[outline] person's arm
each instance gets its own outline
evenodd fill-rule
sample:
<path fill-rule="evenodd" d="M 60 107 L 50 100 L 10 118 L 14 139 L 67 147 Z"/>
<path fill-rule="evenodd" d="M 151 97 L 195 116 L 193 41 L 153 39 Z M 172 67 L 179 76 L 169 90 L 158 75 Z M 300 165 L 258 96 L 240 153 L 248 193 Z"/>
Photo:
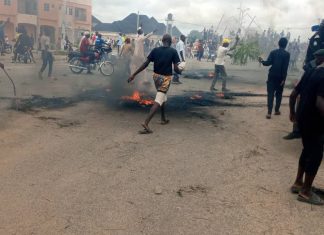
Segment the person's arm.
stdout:
<path fill-rule="evenodd" d="M 320 113 L 323 119 L 324 117 L 324 97 L 322 96 L 317 96 L 316 102 L 316 106 Z"/>
<path fill-rule="evenodd" d="M 143 71 L 144 70 L 145 70 L 150 63 L 151 62 L 148 58 L 140 67 L 137 71 L 128 78 L 128 83 L 129 83 L 135 79 L 136 75 Z"/>
<path fill-rule="evenodd" d="M 283 80 L 281 84 L 282 87 L 285 83 L 287 76 L 288 69 L 290 60 L 290 55 L 289 53 L 285 59 L 283 66 L 283 72 L 282 77 L 283 75 Z"/>
<path fill-rule="evenodd" d="M 299 94 L 300 93 L 296 90 L 298 89 L 294 89 L 291 94 L 289 98 L 289 103 L 290 115 L 289 117 L 291 122 L 296 122 L 296 112 L 295 110 L 297 98 Z"/>
<path fill-rule="evenodd" d="M 148 34 L 144 36 L 144 40 L 147 39 L 153 35 L 157 30 L 156 29 L 150 33 L 148 33 Z"/>
<path fill-rule="evenodd" d="M 180 55 L 183 62 L 185 62 L 184 55 L 183 56 L 183 51 L 180 51 Z"/>
<path fill-rule="evenodd" d="M 260 57 L 259 59 L 260 63 L 261 63 L 265 66 L 271 66 L 273 63 L 273 50 L 269 55 L 268 59 L 265 61 Z"/>
<path fill-rule="evenodd" d="M 228 50 L 230 51 L 235 50 L 237 46 L 240 39 L 238 36 L 236 36 L 234 45 Z"/>

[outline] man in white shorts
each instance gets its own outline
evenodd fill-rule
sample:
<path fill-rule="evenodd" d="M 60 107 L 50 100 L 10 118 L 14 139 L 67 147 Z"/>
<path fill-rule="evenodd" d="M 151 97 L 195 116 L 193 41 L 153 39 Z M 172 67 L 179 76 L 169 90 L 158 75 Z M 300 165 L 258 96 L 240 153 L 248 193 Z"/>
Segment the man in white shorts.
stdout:
<path fill-rule="evenodd" d="M 174 65 L 174 71 L 181 75 L 181 71 L 178 66 L 180 59 L 177 52 L 174 48 L 171 48 L 172 40 L 171 36 L 169 34 L 165 34 L 162 40 L 163 46 L 156 48 L 154 48 L 148 56 L 146 61 L 134 74 L 129 77 L 128 82 L 134 81 L 136 75 L 143 71 L 152 61 L 154 64 L 154 69 L 153 78 L 157 92 L 155 102 L 152 107 L 148 116 L 142 126 L 145 129 L 139 132 L 142 134 L 149 134 L 154 132 L 148 127 L 149 123 L 160 107 L 161 109 L 161 124 L 165 125 L 169 123 L 165 116 L 165 104 L 167 100 L 167 93 L 171 83 L 172 77 L 173 72 L 172 65 Z"/>

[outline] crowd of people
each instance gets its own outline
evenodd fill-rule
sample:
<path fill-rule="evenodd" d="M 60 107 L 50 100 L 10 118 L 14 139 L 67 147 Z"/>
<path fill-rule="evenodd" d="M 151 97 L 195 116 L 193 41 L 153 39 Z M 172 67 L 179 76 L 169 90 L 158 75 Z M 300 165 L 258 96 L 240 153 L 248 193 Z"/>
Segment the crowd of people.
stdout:
<path fill-rule="evenodd" d="M 165 125 L 170 123 L 165 114 L 165 107 L 167 100 L 167 93 L 171 84 L 180 84 L 180 76 L 185 67 L 186 58 L 196 57 L 199 62 L 203 58 L 212 59 L 214 53 L 215 75 L 210 87 L 211 92 L 217 91 L 216 84 L 218 80 L 222 80 L 222 92 L 228 92 L 226 85 L 226 79 L 225 58 L 231 50 L 235 50 L 240 40 L 240 31 L 231 33 L 229 38 L 224 38 L 220 35 L 215 35 L 202 39 L 198 39 L 191 42 L 186 42 L 186 38 L 183 34 L 178 38 L 172 38 L 169 34 L 165 34 L 161 40 L 154 41 L 150 38 L 156 31 L 146 34 L 140 26 L 137 31 L 137 35 L 133 38 L 128 37 L 124 34 L 120 33 L 117 38 L 104 40 L 102 35 L 98 32 L 91 34 L 85 31 L 81 36 L 79 46 L 80 54 L 93 60 L 95 56 L 93 48 L 99 49 L 105 46 L 115 46 L 119 57 L 123 59 L 127 68 L 129 84 L 141 73 L 144 83 L 150 83 L 146 75 L 146 69 L 150 63 L 153 63 L 153 79 L 156 90 L 155 101 L 149 113 L 142 126 L 141 134 L 149 134 L 153 133 L 149 125 L 154 115 L 161 109 L 161 124 Z M 324 20 L 318 30 L 310 40 L 306 52 L 304 66 L 304 73 L 300 81 L 290 96 L 290 119 L 297 128 L 303 144 L 303 150 L 299 161 L 298 170 L 295 182 L 291 188 L 291 192 L 298 194 L 297 200 L 317 205 L 324 205 L 323 200 L 317 195 L 312 183 L 317 173 L 323 157 L 324 111 Z M 263 55 L 268 55 L 267 59 L 259 58 L 259 62 L 264 66 L 270 66 L 267 82 L 267 102 L 268 108 L 266 118 L 271 120 L 274 106 L 274 115 L 281 115 L 281 102 L 288 71 L 297 69 L 297 62 L 302 53 L 300 37 L 291 41 L 291 34 L 283 31 L 279 33 L 269 29 L 260 34 L 248 35 L 245 40 L 256 41 Z M 49 67 L 48 75 L 51 79 L 54 58 L 50 50 L 50 38 L 45 30 L 39 38 L 39 49 L 41 49 L 43 64 L 38 76 L 42 79 L 42 75 L 47 66 Z M 19 54 L 24 53 L 24 50 L 33 48 L 34 40 L 27 33 L 23 27 L 18 30 L 18 35 L 14 47 L 13 63 L 17 60 Z M 0 25 L 0 39 L 4 42 L 3 28 L 5 23 Z M 66 36 L 65 40 L 66 48 L 70 42 Z M 90 67 L 87 74 L 91 74 Z M 293 132 L 297 132 L 295 127 Z"/>

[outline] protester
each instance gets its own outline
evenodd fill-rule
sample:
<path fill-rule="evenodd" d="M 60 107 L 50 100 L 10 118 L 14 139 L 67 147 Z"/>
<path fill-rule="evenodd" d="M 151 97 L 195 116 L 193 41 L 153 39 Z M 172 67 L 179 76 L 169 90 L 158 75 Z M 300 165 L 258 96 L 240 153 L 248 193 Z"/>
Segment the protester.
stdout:
<path fill-rule="evenodd" d="M 142 28 L 139 28 L 137 34 L 138 32 L 137 36 L 134 41 L 134 53 L 133 55 L 131 65 L 132 63 L 132 73 L 134 73 L 137 67 L 138 68 L 144 62 L 145 62 L 144 45 L 144 41 L 148 38 L 152 36 L 156 30 L 152 31 L 154 32 L 149 33 L 144 36 L 144 32 L 143 32 Z M 144 70 L 144 75 L 143 73 L 144 80 L 143 84 L 149 84 L 149 82 L 147 79 L 146 70 Z"/>
<path fill-rule="evenodd" d="M 131 58 L 133 54 L 134 50 L 133 46 L 132 46 L 130 38 L 126 38 L 125 40 L 125 44 L 121 50 L 120 56 L 124 59 L 125 63 L 128 73 L 128 75 L 131 75 L 131 70 L 130 66 Z"/>
<path fill-rule="evenodd" d="M 234 50 L 236 47 L 238 43 L 239 39 L 238 35 L 235 40 L 235 42 L 232 48 L 228 48 L 230 43 L 229 39 L 224 39 L 223 42 L 222 46 L 219 47 L 217 53 L 217 57 L 215 61 L 215 75 L 210 88 L 211 91 L 215 91 L 217 90 L 215 87 L 217 80 L 222 79 L 222 91 L 225 92 L 229 90 L 226 88 L 226 84 L 227 76 L 225 66 L 225 59 L 228 52 Z"/>
<path fill-rule="evenodd" d="M 43 79 L 42 74 L 45 70 L 48 64 L 48 78 L 51 79 L 55 80 L 56 79 L 52 77 L 52 71 L 54 58 L 52 54 L 49 50 L 50 43 L 50 39 L 47 33 L 48 32 L 43 32 L 42 37 L 41 35 L 40 42 L 41 50 L 42 54 L 41 55 L 43 63 L 41 68 L 39 72 L 39 78 L 42 79 Z"/>
<path fill-rule="evenodd" d="M 89 61 L 93 61 L 95 58 L 95 54 L 91 48 L 90 37 L 90 33 L 85 31 L 83 40 L 81 41 L 80 50 L 81 53 L 83 57 L 89 57 Z M 88 64 L 87 67 L 87 74 L 92 74 L 90 66 L 90 64 Z"/>
<path fill-rule="evenodd" d="M 198 49 L 197 58 L 198 62 L 199 60 L 200 62 L 203 57 L 204 53 L 204 49 L 202 40 L 199 40 L 197 49 Z"/>
<path fill-rule="evenodd" d="M 119 33 L 119 35 L 117 41 L 117 46 L 118 54 L 120 54 L 121 47 L 123 46 L 123 42 L 122 33 Z"/>
<path fill-rule="evenodd" d="M 268 57 L 267 61 L 265 61 L 261 58 L 258 60 L 265 66 L 271 66 L 269 73 L 267 82 L 268 104 L 268 113 L 266 116 L 267 119 L 271 119 L 272 112 L 273 108 L 274 96 L 276 96 L 275 115 L 280 115 L 280 109 L 284 87 L 287 75 L 289 65 L 290 55 L 285 49 L 289 41 L 285 38 L 281 38 L 278 44 L 280 49 L 273 50 Z"/>
<path fill-rule="evenodd" d="M 183 34 L 182 36 L 181 34 L 179 42 L 176 45 L 176 49 L 179 57 L 182 62 L 185 62 L 185 42 L 186 38 Z M 180 77 L 180 75 L 176 73 L 175 72 L 173 78 L 172 83 L 177 84 L 182 84 L 179 79 Z"/>
<path fill-rule="evenodd" d="M 165 34 L 162 40 L 163 46 L 158 48 L 153 49 L 147 58 L 146 62 L 138 69 L 137 69 L 135 73 L 129 77 L 128 82 L 130 82 L 134 80 L 137 74 L 138 74 L 142 71 L 152 62 L 154 63 L 154 72 L 153 77 L 157 92 L 157 93 L 154 105 L 153 105 L 147 118 L 142 126 L 143 126 L 144 130 L 139 133 L 143 134 L 149 134 L 154 132 L 148 126 L 151 120 L 160 107 L 161 109 L 161 124 L 165 125 L 169 123 L 169 120 L 166 119 L 165 112 L 165 104 L 167 100 L 167 93 L 171 83 L 172 75 L 172 64 L 176 73 L 182 74 L 177 64 L 181 62 L 180 61 L 177 51 L 175 49 L 171 48 L 172 40 L 171 36 L 169 34 Z"/>
<path fill-rule="evenodd" d="M 8 17 L 7 21 L 2 22 L 0 25 L 0 47 L 1 45 L 0 51 L 1 49 L 0 54 L 3 55 L 4 55 L 4 47 L 5 39 L 4 35 L 5 37 L 4 29 L 7 23 L 9 23 L 10 19 Z"/>
<path fill-rule="evenodd" d="M 293 123 L 297 120 L 302 138 L 303 148 L 299 161 L 297 176 L 294 184 L 291 188 L 292 193 L 298 193 L 298 200 L 304 202 L 317 205 L 323 205 L 324 203 L 320 197 L 312 191 L 312 185 L 317 173 L 323 157 L 323 145 L 324 123 L 324 48 L 315 52 L 316 63 L 317 67 L 310 77 L 303 77 L 303 78 L 293 92 L 290 101 L 290 119 Z M 300 103 L 296 116 L 294 100 L 299 92 L 300 94 Z"/>
<path fill-rule="evenodd" d="M 20 34 L 14 46 L 14 54 L 13 61 L 11 62 L 15 63 L 17 59 L 18 53 L 21 54 L 26 53 L 24 52 L 30 48 L 30 39 L 25 28 L 23 27 L 18 30 L 18 31 Z M 32 54 L 31 55 L 32 57 Z"/>

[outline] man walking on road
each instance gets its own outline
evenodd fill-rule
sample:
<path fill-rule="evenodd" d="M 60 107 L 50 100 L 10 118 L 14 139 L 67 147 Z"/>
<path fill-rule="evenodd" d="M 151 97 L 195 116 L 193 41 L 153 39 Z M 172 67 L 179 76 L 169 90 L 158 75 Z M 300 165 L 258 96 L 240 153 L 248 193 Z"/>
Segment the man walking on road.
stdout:
<path fill-rule="evenodd" d="M 49 50 L 50 43 L 50 39 L 44 31 L 40 39 L 40 44 L 42 53 L 41 55 L 43 63 L 40 71 L 39 72 L 39 78 L 42 79 L 43 79 L 42 74 L 45 70 L 48 64 L 48 78 L 51 79 L 52 79 L 52 71 L 54 58 L 52 54 Z"/>
<path fill-rule="evenodd" d="M 215 91 L 217 90 L 215 87 L 217 80 L 222 79 L 222 91 L 225 92 L 229 90 L 227 89 L 226 88 L 226 82 L 227 76 L 225 66 L 225 59 L 227 55 L 228 52 L 235 49 L 239 40 L 239 38 L 237 35 L 235 43 L 232 48 L 228 48 L 230 43 L 229 39 L 224 39 L 223 42 L 222 46 L 219 47 L 217 53 L 217 57 L 215 61 L 215 75 L 210 88 L 211 91 Z"/>
<path fill-rule="evenodd" d="M 183 34 L 182 36 L 181 34 L 180 39 L 176 46 L 176 51 L 177 49 L 178 55 L 179 57 L 182 62 L 185 62 L 185 42 L 186 38 Z M 176 73 L 175 72 L 173 78 L 172 83 L 175 84 L 182 84 L 179 79 L 180 77 L 180 75 Z"/>
<path fill-rule="evenodd" d="M 181 74 L 181 70 L 177 67 L 180 61 L 177 51 L 173 48 L 171 48 L 172 40 L 171 36 L 169 34 L 165 34 L 162 40 L 163 46 L 153 49 L 147 58 L 146 62 L 138 69 L 137 69 L 135 73 L 129 77 L 128 82 L 134 81 L 136 75 L 143 71 L 152 61 L 154 64 L 154 69 L 153 78 L 156 88 L 157 92 L 155 101 L 152 107 L 148 116 L 142 126 L 145 129 L 139 133 L 142 134 L 149 134 L 154 132 L 148 126 L 151 120 L 160 107 L 161 109 L 161 124 L 165 125 L 169 123 L 165 116 L 165 104 L 167 100 L 167 93 L 171 83 L 172 75 L 172 64 L 174 67 L 175 72 Z"/>
<path fill-rule="evenodd" d="M 286 38 L 281 38 L 279 41 L 279 49 L 273 50 L 270 54 L 267 60 L 265 62 L 260 56 L 259 62 L 266 66 L 271 66 L 269 73 L 267 82 L 268 104 L 268 113 L 266 116 L 267 119 L 271 119 L 272 111 L 273 110 L 274 96 L 276 96 L 275 115 L 280 115 L 280 109 L 285 82 L 289 65 L 290 55 L 285 49 L 287 47 L 288 41 Z"/>

